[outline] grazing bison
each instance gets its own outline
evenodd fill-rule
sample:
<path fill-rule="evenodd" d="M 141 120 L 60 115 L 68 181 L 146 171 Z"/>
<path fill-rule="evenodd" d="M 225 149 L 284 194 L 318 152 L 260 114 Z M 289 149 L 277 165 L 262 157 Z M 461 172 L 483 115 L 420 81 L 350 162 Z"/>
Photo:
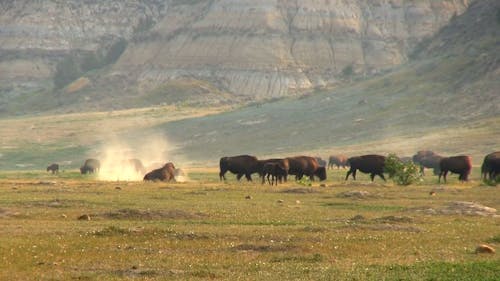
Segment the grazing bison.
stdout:
<path fill-rule="evenodd" d="M 351 173 L 354 180 L 356 176 L 356 171 L 359 170 L 364 173 L 369 173 L 370 175 L 371 181 L 374 181 L 375 174 L 376 175 L 380 176 L 385 182 L 386 180 L 383 174 L 384 170 L 385 161 L 386 157 L 381 155 L 361 155 L 363 156 L 351 157 L 347 161 L 350 166 L 350 168 L 346 175 L 345 179 L 346 181 Z"/>
<path fill-rule="evenodd" d="M 448 172 L 459 174 L 459 181 L 467 181 L 472 168 L 472 162 L 470 156 L 460 155 L 462 156 L 445 157 L 441 159 L 440 164 L 440 171 L 438 181 L 439 183 L 442 175 L 445 183 L 446 183 L 446 177 Z"/>
<path fill-rule="evenodd" d="M 99 171 L 100 167 L 100 162 L 99 160 L 90 158 L 85 161 L 83 166 L 81 167 L 80 168 L 81 174 L 94 173 Z"/>
<path fill-rule="evenodd" d="M 46 168 L 47 173 L 48 172 L 51 171 L 52 173 L 53 174 L 58 173 L 59 169 L 59 165 L 55 163 L 54 163 L 50 165 Z"/>
<path fill-rule="evenodd" d="M 251 174 L 256 173 L 261 174 L 262 167 L 262 163 L 254 156 L 246 155 L 237 155 L 239 156 L 225 157 L 220 158 L 220 171 L 219 175 L 221 181 L 222 179 L 226 180 L 225 175 L 226 172 L 229 171 L 232 173 L 237 175 L 238 182 L 244 174 L 247 180 L 248 181 L 252 181 Z"/>
<path fill-rule="evenodd" d="M 169 162 L 162 167 L 151 171 L 146 174 L 143 179 L 145 181 L 154 181 L 158 180 L 163 181 L 169 181 L 174 179 L 175 175 L 175 167 L 173 163 Z"/>
<path fill-rule="evenodd" d="M 500 151 L 497 151 L 486 155 L 483 161 L 481 168 L 481 173 L 484 180 L 488 177 L 489 180 L 495 180 L 498 175 L 500 175 Z"/>
<path fill-rule="evenodd" d="M 262 170 L 262 184 L 264 184 L 266 176 L 267 176 L 267 180 L 271 186 L 272 184 L 278 185 L 278 180 L 287 175 L 287 171 L 285 167 L 279 162 L 268 162 L 263 165 Z M 271 176 L 271 182 L 269 178 L 269 177 Z"/>
<path fill-rule="evenodd" d="M 295 157 L 290 157 L 286 158 L 289 162 L 289 170 L 288 174 L 295 175 L 296 180 L 300 180 L 304 175 L 309 176 L 311 180 L 314 180 L 314 176 L 316 176 L 322 181 L 327 178 L 326 172 L 326 168 L 320 166 L 315 158 L 307 156 L 299 156 Z"/>
<path fill-rule="evenodd" d="M 344 155 L 331 155 L 330 157 L 329 155 L 328 167 L 329 169 L 333 169 L 333 166 L 336 165 L 339 170 L 342 165 L 342 168 L 346 168 L 347 164 L 347 160 L 348 158 Z"/>
<path fill-rule="evenodd" d="M 417 154 L 413 155 L 412 159 L 414 163 L 419 165 L 420 167 L 420 172 L 423 176 L 425 174 L 424 170 L 426 169 L 424 168 L 429 168 L 433 169 L 433 171 L 434 175 L 438 175 L 440 173 L 439 166 L 439 162 L 442 158 L 443 157 L 429 150 L 422 150 L 417 152 Z"/>

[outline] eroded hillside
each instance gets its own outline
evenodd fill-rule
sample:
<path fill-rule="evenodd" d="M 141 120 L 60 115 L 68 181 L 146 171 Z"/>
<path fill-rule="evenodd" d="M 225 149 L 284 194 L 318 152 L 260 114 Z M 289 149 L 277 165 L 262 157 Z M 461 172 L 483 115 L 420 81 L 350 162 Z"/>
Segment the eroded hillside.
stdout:
<path fill-rule="evenodd" d="M 67 1 L 63 3 L 55 1 L 5 1 L 0 4 L 0 69 L 2 84 L 1 110 L 5 113 L 23 113 L 59 108 L 70 108 L 75 111 L 146 106 L 150 104 L 184 102 L 197 104 L 248 101 L 299 94 L 315 88 L 333 84 L 338 80 L 357 73 L 371 75 L 406 62 L 417 43 L 434 34 L 454 16 L 462 14 L 469 5 L 469 0 L 415 1 L 398 0 L 354 1 L 326 0 L 288 1 L 248 0 L 179 1 L 130 0 L 126 1 Z M 125 42 L 115 60 L 106 60 L 117 42 Z M 61 72 L 63 77 L 59 90 L 53 89 Z M 80 76 L 86 77 L 72 85 Z M 178 93 L 173 99 L 172 92 Z M 188 98 L 182 99 L 184 92 Z"/>

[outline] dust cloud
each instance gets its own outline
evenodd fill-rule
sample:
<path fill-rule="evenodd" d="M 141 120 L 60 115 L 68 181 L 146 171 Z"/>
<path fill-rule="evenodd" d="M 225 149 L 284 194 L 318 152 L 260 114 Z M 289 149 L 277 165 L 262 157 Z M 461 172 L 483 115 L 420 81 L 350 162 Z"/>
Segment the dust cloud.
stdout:
<path fill-rule="evenodd" d="M 169 156 L 169 152 L 174 146 L 163 136 L 152 136 L 142 136 L 140 141 L 124 140 L 122 138 L 112 137 L 107 138 L 107 141 L 99 148 L 99 158 L 101 165 L 98 175 L 98 179 L 105 181 L 141 181 L 146 173 L 154 169 L 160 168 L 166 163 L 170 161 Z M 183 178 L 188 178 L 185 174 Z"/>

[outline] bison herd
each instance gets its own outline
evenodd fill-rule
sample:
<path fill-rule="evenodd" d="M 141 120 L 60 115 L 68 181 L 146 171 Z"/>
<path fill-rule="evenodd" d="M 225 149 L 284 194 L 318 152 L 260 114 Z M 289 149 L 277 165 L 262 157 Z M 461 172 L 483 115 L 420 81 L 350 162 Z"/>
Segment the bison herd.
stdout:
<path fill-rule="evenodd" d="M 267 178 L 268 183 L 272 185 L 282 181 L 286 181 L 288 175 L 295 175 L 295 180 L 300 180 L 306 174 L 312 181 L 316 175 L 321 181 L 326 179 L 326 167 L 333 169 L 335 165 L 338 169 L 349 167 L 345 179 L 346 180 L 351 176 L 355 180 L 357 171 L 369 174 L 372 182 L 377 175 L 385 181 L 384 173 L 386 157 L 382 155 L 370 154 L 347 158 L 345 155 L 331 155 L 327 163 L 319 157 L 301 156 L 274 159 L 258 160 L 257 157 L 248 155 L 241 155 L 229 157 L 222 157 L 220 160 L 220 180 L 225 180 L 225 173 L 228 171 L 236 175 L 239 181 L 244 175 L 248 181 L 251 181 L 251 175 L 257 172 L 262 179 L 263 184 Z M 445 183 L 448 173 L 454 173 L 459 175 L 458 179 L 461 181 L 467 181 L 472 169 L 472 161 L 470 156 L 464 155 L 445 157 L 439 155 L 429 150 L 419 151 L 412 157 L 401 157 L 400 161 L 404 163 L 412 162 L 419 166 L 422 176 L 426 167 L 433 170 L 434 175 L 438 176 L 439 183 L 442 177 Z M 481 167 L 482 178 L 492 180 L 496 179 L 500 171 L 500 152 L 494 152 L 486 156 Z"/>
<path fill-rule="evenodd" d="M 223 157 L 219 160 L 220 168 L 220 172 L 219 174 L 220 180 L 226 179 L 225 175 L 227 171 L 237 175 L 237 179 L 240 180 L 244 175 L 247 181 L 252 181 L 251 175 L 257 172 L 262 179 L 262 183 L 264 183 L 266 178 L 270 184 L 276 184 L 282 181 L 287 181 L 288 175 L 294 175 L 296 180 L 301 180 L 305 174 L 313 181 L 315 176 L 319 178 L 321 181 L 326 179 L 326 171 L 325 166 L 321 166 L 316 158 L 307 156 L 299 156 L 293 157 L 258 160 L 257 157 L 248 155 L 237 155 L 239 156 Z"/>
<path fill-rule="evenodd" d="M 295 176 L 295 180 L 301 180 L 305 175 L 312 181 L 315 177 L 322 181 L 327 179 L 326 168 L 332 169 L 336 167 L 349 168 L 345 177 L 345 181 L 351 176 L 355 180 L 357 171 L 368 174 L 373 182 L 376 175 L 385 180 L 384 174 L 386 157 L 382 155 L 370 154 L 347 158 L 345 155 L 330 155 L 327 162 L 318 157 L 300 156 L 259 160 L 257 157 L 249 155 L 240 155 L 220 158 L 219 165 L 220 170 L 219 175 L 220 180 L 226 180 L 225 175 L 228 171 L 236 175 L 238 181 L 244 176 L 248 181 L 252 181 L 252 174 L 258 173 L 263 185 L 266 181 L 271 185 L 276 185 L 280 182 L 287 181 L 289 175 Z M 458 174 L 459 181 L 468 181 L 472 166 L 471 156 L 464 155 L 445 157 L 428 150 L 419 151 L 412 157 L 403 157 L 399 159 L 403 162 L 412 162 L 419 166 L 421 174 L 424 174 L 426 168 L 432 169 L 440 182 L 442 177 L 445 183 L 448 172 Z M 158 168 L 146 173 L 147 170 L 139 159 L 128 159 L 125 164 L 131 165 L 138 173 L 144 174 L 143 181 L 173 181 L 181 169 L 176 169 L 173 163 L 169 162 L 165 164 L 156 164 Z M 500 152 L 494 152 L 485 156 L 481 168 L 481 175 L 483 180 L 495 180 L 500 174 Z M 99 160 L 91 158 L 86 160 L 80 169 L 81 174 L 89 174 L 99 172 L 101 165 Z M 47 172 L 57 173 L 60 165 L 53 163 L 47 167 Z"/>

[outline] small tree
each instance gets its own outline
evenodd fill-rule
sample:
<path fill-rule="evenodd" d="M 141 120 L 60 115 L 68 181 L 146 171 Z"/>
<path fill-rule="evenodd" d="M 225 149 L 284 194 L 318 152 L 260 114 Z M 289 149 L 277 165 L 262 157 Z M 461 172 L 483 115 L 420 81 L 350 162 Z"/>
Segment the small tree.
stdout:
<path fill-rule="evenodd" d="M 415 164 L 410 162 L 406 163 L 402 162 L 395 154 L 389 154 L 385 161 L 384 170 L 395 183 L 399 185 L 409 185 L 421 179 L 419 167 Z"/>

